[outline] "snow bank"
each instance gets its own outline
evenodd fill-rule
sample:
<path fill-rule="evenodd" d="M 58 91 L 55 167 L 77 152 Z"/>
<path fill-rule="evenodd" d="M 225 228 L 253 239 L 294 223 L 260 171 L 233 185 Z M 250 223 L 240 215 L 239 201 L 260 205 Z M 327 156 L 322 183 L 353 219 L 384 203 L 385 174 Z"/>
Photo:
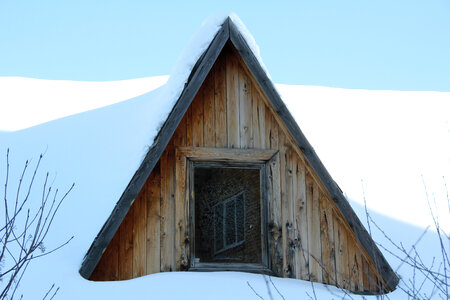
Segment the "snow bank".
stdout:
<path fill-rule="evenodd" d="M 321 87 L 277 85 L 286 104 L 331 175 L 349 197 L 360 203 L 363 203 L 363 184 L 367 195 L 367 203 L 370 208 L 406 222 L 424 227 L 433 224 L 426 199 L 426 187 L 431 202 L 435 199 L 446 199 L 445 180 L 450 178 L 450 93 L 441 92 L 403 91 L 381 91 L 351 90 Z M 443 227 L 450 233 L 450 220 L 446 201 L 437 201 L 437 210 L 443 213 L 440 220 Z"/>
<path fill-rule="evenodd" d="M 62 80 L 50 80 L 16 77 L 0 77 L 0 131 L 13 131 L 23 129 L 56 119 L 123 101 L 151 91 L 167 82 L 168 76 L 153 77 L 119 81 L 99 82 L 86 82 Z"/>

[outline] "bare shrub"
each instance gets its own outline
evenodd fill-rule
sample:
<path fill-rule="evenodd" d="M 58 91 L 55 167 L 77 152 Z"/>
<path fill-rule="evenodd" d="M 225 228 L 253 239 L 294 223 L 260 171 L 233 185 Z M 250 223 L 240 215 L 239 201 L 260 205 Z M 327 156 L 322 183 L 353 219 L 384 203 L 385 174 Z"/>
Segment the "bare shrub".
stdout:
<path fill-rule="evenodd" d="M 8 191 L 11 187 L 9 153 L 9 148 L 6 155 L 6 167 L 3 203 L 3 221 L 0 230 L 0 299 L 14 299 L 19 285 L 31 262 L 37 259 L 50 254 L 69 243 L 73 236 L 53 249 L 47 249 L 44 242 L 49 232 L 55 216 L 61 205 L 73 188 L 74 184 L 61 196 L 58 193 L 58 188 L 53 192 L 52 185 L 48 183 L 49 173 L 46 173 L 41 195 L 39 199 L 30 198 L 31 193 L 43 155 L 41 154 L 32 173 L 29 172 L 30 164 L 26 161 L 19 179 L 12 199 L 8 197 Z M 55 296 L 59 289 L 53 285 L 47 291 L 42 299 L 51 299 Z M 32 208 L 35 201 L 40 201 L 36 209 Z M 27 180 L 28 184 L 24 183 Z"/>
<path fill-rule="evenodd" d="M 400 282 L 397 288 L 404 292 L 406 299 L 416 299 L 420 300 L 431 299 L 450 299 L 450 262 L 449 258 L 450 246 L 450 237 L 441 226 L 439 221 L 436 200 L 434 194 L 430 197 L 424 181 L 425 196 L 433 223 L 437 238 L 434 245 L 439 251 L 440 255 L 430 257 L 431 254 L 419 249 L 419 245 L 430 229 L 430 225 L 425 229 L 412 246 L 407 247 L 401 242 L 395 241 L 386 233 L 385 229 L 378 225 L 368 212 L 366 204 L 366 200 L 364 195 L 364 203 L 368 227 L 371 233 L 371 227 L 375 228 L 384 237 L 385 241 L 375 243 L 386 252 L 393 256 L 398 261 L 397 271 L 404 265 L 409 266 L 411 271 L 410 276 L 404 277 L 399 276 Z M 450 218 L 450 201 L 447 186 L 444 177 L 444 185 L 446 192 L 446 200 L 448 207 L 448 214 L 446 217 Z M 384 296 L 389 299 L 388 295 Z"/>

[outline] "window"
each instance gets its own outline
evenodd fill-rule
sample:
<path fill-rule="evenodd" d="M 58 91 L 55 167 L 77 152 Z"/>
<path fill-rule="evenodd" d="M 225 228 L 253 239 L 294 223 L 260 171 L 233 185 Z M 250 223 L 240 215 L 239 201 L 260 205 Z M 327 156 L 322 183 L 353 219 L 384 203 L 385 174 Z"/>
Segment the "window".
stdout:
<path fill-rule="evenodd" d="M 272 251 L 269 257 L 268 214 L 269 199 L 276 199 L 274 180 L 278 183 L 278 178 L 270 175 L 279 164 L 279 156 L 276 150 L 211 148 L 191 147 L 176 147 L 176 209 L 175 213 L 176 223 L 176 249 L 177 260 L 182 270 L 202 270 L 206 271 L 221 270 L 236 270 L 272 274 L 271 267 Z"/>
<path fill-rule="evenodd" d="M 221 266 L 233 264 L 246 264 L 263 265 L 263 251 L 266 242 L 262 224 L 265 219 L 262 201 L 261 181 L 263 169 L 263 165 L 252 165 L 246 166 L 215 163 L 198 162 L 193 164 L 193 224 L 193 233 L 195 238 L 193 250 L 194 263 L 197 267 L 206 264 L 221 264 Z"/>

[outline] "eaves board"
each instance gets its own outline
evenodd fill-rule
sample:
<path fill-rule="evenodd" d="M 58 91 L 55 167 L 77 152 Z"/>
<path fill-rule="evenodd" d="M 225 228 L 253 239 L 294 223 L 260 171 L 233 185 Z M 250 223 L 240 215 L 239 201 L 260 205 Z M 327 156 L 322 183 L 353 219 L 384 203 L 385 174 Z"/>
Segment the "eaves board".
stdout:
<path fill-rule="evenodd" d="M 268 98 L 271 102 L 274 108 L 292 135 L 301 150 L 334 201 L 350 227 L 355 233 L 360 242 L 376 265 L 390 290 L 394 290 L 398 283 L 399 279 L 392 269 L 379 249 L 353 210 L 345 197 L 319 158 L 285 105 L 275 88 L 273 84 L 245 40 L 241 33 L 233 22 L 229 22 L 230 40 L 240 55 Z"/>
<path fill-rule="evenodd" d="M 84 258 L 79 272 L 84 278 L 88 279 L 91 275 L 106 248 L 128 212 L 134 200 L 142 188 L 151 172 L 157 163 L 167 145 L 181 120 L 223 48 L 229 37 L 230 19 L 227 18 L 217 33 L 207 49 L 197 61 L 180 96 L 156 137 L 154 142 L 117 203 L 112 212 L 95 239 Z"/>

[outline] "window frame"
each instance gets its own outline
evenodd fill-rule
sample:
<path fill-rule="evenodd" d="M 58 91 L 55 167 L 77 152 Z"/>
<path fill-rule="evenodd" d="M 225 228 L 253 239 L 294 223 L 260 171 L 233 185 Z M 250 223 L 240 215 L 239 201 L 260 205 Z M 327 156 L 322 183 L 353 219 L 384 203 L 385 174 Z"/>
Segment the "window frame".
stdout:
<path fill-rule="evenodd" d="M 274 157 L 279 160 L 278 150 L 240 149 L 216 148 L 184 147 L 176 147 L 176 180 L 177 184 L 176 199 L 176 210 L 177 234 L 176 238 L 177 248 L 177 263 L 182 266 L 185 270 L 196 271 L 242 271 L 269 274 L 274 274 L 271 270 L 271 261 L 269 253 L 269 207 L 268 184 L 271 179 L 268 171 L 269 167 L 269 163 Z M 194 180 L 194 170 L 196 164 L 204 166 L 206 165 L 219 167 L 236 168 L 256 168 L 260 170 L 261 216 L 261 253 L 262 260 L 260 264 L 250 263 L 207 263 L 199 262 L 195 257 L 195 207 Z"/>

